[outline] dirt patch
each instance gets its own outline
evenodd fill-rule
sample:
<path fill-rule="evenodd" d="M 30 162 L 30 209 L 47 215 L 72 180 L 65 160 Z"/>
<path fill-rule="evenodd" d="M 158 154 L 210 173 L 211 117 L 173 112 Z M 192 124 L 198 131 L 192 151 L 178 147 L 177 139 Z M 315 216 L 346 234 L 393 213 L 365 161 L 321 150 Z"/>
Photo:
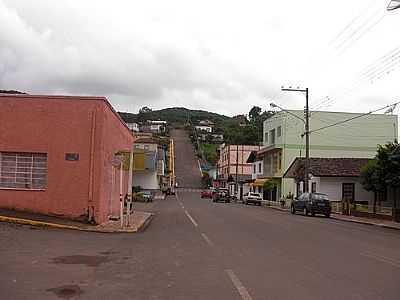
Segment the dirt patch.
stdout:
<path fill-rule="evenodd" d="M 79 264 L 86 265 L 90 267 L 97 267 L 102 264 L 105 263 L 109 262 L 111 259 L 106 256 L 98 256 L 78 255 L 73 255 L 69 256 L 62 256 L 53 258 L 53 263 L 58 264 Z"/>
<path fill-rule="evenodd" d="M 66 285 L 55 288 L 47 289 L 47 291 L 52 292 L 60 298 L 65 299 L 70 299 L 73 297 L 79 296 L 84 293 L 83 292 L 81 288 L 77 285 Z"/>

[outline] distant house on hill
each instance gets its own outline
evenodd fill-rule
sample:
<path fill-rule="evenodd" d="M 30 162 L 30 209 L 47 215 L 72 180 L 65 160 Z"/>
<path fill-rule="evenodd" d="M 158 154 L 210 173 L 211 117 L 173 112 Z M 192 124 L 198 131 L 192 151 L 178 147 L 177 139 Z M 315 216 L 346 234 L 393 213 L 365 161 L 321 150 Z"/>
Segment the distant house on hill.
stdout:
<path fill-rule="evenodd" d="M 204 126 L 213 126 L 215 125 L 214 122 L 211 121 L 207 119 L 208 120 L 203 120 L 199 121 L 199 125 Z"/>
<path fill-rule="evenodd" d="M 133 132 L 139 132 L 139 124 L 134 122 L 130 122 L 130 123 L 127 122 L 126 124 L 129 129 Z"/>

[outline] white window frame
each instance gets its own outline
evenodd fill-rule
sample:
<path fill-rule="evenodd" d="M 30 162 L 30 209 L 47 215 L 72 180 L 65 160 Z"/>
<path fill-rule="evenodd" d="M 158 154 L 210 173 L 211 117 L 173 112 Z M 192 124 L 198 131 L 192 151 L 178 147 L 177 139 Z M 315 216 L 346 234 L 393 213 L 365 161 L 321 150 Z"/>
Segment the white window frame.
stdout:
<path fill-rule="evenodd" d="M 47 153 L 16 152 L 12 152 L 0 151 L 0 189 L 25 190 L 45 190 L 47 187 L 47 177 L 48 173 L 47 160 Z"/>

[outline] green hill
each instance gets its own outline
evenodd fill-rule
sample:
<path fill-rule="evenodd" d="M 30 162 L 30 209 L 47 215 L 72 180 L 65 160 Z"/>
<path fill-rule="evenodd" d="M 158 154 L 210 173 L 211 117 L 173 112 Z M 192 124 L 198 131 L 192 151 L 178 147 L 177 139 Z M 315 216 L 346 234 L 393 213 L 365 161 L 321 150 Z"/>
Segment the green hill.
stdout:
<path fill-rule="evenodd" d="M 159 110 L 152 110 L 148 107 L 144 107 L 136 114 L 123 112 L 119 112 L 122 119 L 126 122 L 133 122 L 142 123 L 148 120 L 162 120 L 166 121 L 171 125 L 184 125 L 190 120 L 191 123 L 195 125 L 202 120 L 209 120 L 215 123 L 214 124 L 213 133 L 223 134 L 225 141 L 230 144 L 249 144 L 258 145 L 262 140 L 262 122 L 266 119 L 270 117 L 273 113 L 269 111 L 262 112 L 261 108 L 254 106 L 249 113 L 249 118 L 244 115 L 240 115 L 231 117 L 211 112 L 200 110 L 191 110 L 186 108 L 180 107 L 167 108 Z"/>
<path fill-rule="evenodd" d="M 164 120 L 171 124 L 184 124 L 190 119 L 194 124 L 198 121 L 207 119 L 217 124 L 229 121 L 231 120 L 231 118 L 223 115 L 206 111 L 198 110 L 191 110 L 186 108 L 180 107 L 174 107 L 158 110 L 143 109 L 137 114 L 127 113 L 123 112 L 119 112 L 122 119 L 127 122 L 143 122 L 147 120 Z"/>

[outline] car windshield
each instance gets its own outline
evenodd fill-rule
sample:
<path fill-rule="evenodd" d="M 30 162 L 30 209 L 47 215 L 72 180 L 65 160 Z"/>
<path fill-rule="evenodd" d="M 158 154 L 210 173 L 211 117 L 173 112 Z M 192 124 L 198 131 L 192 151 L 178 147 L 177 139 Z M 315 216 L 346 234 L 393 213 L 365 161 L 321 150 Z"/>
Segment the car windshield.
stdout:
<path fill-rule="evenodd" d="M 250 196 L 255 196 L 259 197 L 260 195 L 257 193 L 250 193 Z"/>

